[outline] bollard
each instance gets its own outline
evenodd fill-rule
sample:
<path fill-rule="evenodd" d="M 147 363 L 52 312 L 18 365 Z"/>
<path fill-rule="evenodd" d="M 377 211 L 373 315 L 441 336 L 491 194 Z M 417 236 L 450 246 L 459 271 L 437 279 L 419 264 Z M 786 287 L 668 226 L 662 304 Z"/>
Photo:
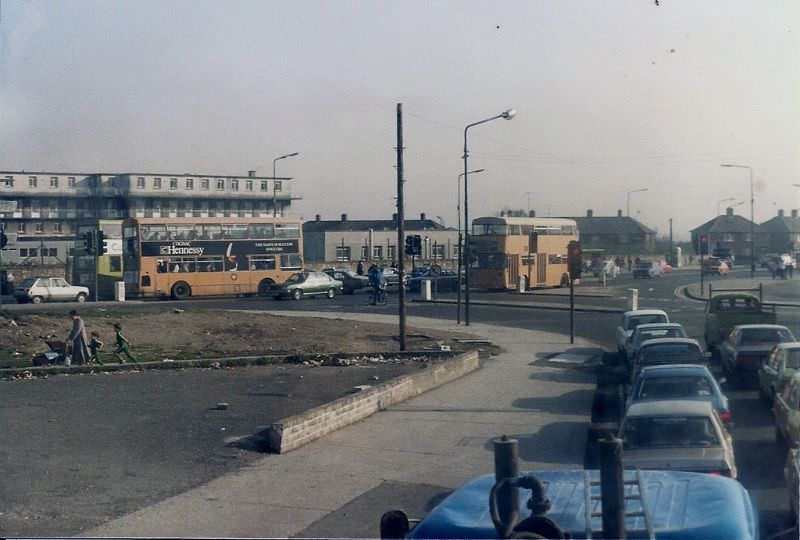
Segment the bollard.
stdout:
<path fill-rule="evenodd" d="M 521 293 L 526 291 L 525 276 L 519 275 L 517 278 L 517 291 Z"/>
<path fill-rule="evenodd" d="M 495 468 L 495 481 L 499 482 L 506 479 L 517 480 L 519 463 L 517 440 L 511 439 L 504 434 L 502 437 L 493 441 Z M 519 491 L 516 484 L 505 486 L 499 490 L 497 503 L 500 520 L 510 532 L 519 521 Z"/>
<path fill-rule="evenodd" d="M 432 301 L 432 286 L 431 288 L 432 283 L 430 279 L 423 279 L 421 282 L 421 286 L 420 290 L 421 294 L 421 299 L 425 301 Z"/>
<path fill-rule="evenodd" d="M 608 439 L 600 439 L 598 442 L 600 454 L 601 501 L 603 538 L 626 539 L 625 520 L 625 505 L 624 482 L 622 462 L 622 440 L 615 437 Z"/>
<path fill-rule="evenodd" d="M 629 288 L 628 290 L 630 293 L 630 309 L 633 310 L 638 310 L 638 288 Z"/>
<path fill-rule="evenodd" d="M 118 302 L 125 302 L 125 282 L 115 282 L 115 300 Z"/>

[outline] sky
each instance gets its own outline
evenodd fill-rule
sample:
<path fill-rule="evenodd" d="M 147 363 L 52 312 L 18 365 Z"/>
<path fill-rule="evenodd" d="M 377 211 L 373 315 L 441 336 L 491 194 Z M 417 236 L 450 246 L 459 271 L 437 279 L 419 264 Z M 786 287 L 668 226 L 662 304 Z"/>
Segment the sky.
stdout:
<path fill-rule="evenodd" d="M 389 218 L 396 209 L 396 105 L 402 102 L 406 216 L 422 213 L 456 226 L 457 180 L 463 169 L 464 127 L 514 107 L 518 115 L 469 128 L 469 168 L 486 170 L 469 178 L 469 216 L 496 215 L 502 208 L 533 209 L 539 216 L 608 215 L 625 210 L 630 190 L 630 213 L 663 236 L 672 217 L 677 239 L 715 215 L 720 200 L 735 196 L 736 212 L 749 217 L 749 170 L 719 167 L 723 163 L 746 165 L 753 169 L 756 222 L 800 205 L 800 145 L 800 2 L 719 0 L 553 1 L 199 1 L 74 1 L 0 0 L 0 169 L 69 172 L 143 172 L 244 175 L 250 169 L 271 177 L 273 158 L 296 151 L 299 156 L 278 161 L 277 175 L 293 177 L 294 216 L 337 220 L 340 213 L 363 219 Z"/>

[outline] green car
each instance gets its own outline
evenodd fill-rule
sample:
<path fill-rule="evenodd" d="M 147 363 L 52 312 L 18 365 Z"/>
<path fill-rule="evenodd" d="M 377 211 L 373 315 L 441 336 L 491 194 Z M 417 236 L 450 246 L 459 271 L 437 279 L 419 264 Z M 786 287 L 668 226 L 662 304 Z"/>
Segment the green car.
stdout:
<path fill-rule="evenodd" d="M 768 402 L 772 402 L 777 392 L 779 392 L 784 384 L 791 379 L 794 374 L 800 370 L 800 342 L 789 342 L 776 345 L 769 357 L 760 367 L 758 373 L 760 398 Z"/>
<path fill-rule="evenodd" d="M 272 290 L 272 295 L 274 299 L 290 298 L 299 300 L 305 296 L 320 295 L 324 295 L 330 298 L 334 298 L 337 293 L 341 293 L 343 285 L 341 281 L 337 280 L 322 272 L 298 272 L 293 274 L 284 282 L 276 286 Z"/>

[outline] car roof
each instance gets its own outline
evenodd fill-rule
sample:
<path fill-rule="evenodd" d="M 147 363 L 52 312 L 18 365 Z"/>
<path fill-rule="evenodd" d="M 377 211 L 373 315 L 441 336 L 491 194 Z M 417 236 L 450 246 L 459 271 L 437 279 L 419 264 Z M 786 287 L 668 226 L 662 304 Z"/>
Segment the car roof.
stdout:
<path fill-rule="evenodd" d="M 706 401 L 679 399 L 681 400 L 657 400 L 638 402 L 631 404 L 627 411 L 625 417 L 670 416 L 710 416 L 713 411 L 713 407 L 710 402 Z"/>
<path fill-rule="evenodd" d="M 786 326 L 774 324 L 747 324 L 745 325 L 738 325 L 734 327 L 735 330 L 754 329 L 780 329 L 789 330 Z"/>
<path fill-rule="evenodd" d="M 658 345 L 681 344 L 692 344 L 696 345 L 700 348 L 699 342 L 695 339 L 691 338 L 675 337 L 671 337 L 669 338 L 661 338 L 649 339 L 643 342 L 642 348 L 655 346 Z"/>
<path fill-rule="evenodd" d="M 660 329 L 679 328 L 683 328 L 683 324 L 672 322 L 663 322 L 661 323 L 647 323 L 638 325 L 635 331 L 644 331 L 652 329 Z"/>
<path fill-rule="evenodd" d="M 753 299 L 759 301 L 758 296 L 752 294 L 746 293 L 722 293 L 720 294 L 714 294 L 711 300 L 726 299 Z"/>
<path fill-rule="evenodd" d="M 698 375 L 711 376 L 710 372 L 706 366 L 695 364 L 669 364 L 665 365 L 646 366 L 639 372 L 639 377 L 656 378 L 660 377 L 690 375 Z"/>
<path fill-rule="evenodd" d="M 654 309 L 642 309 L 640 310 L 632 310 L 624 312 L 624 317 L 628 317 L 642 315 L 665 315 L 666 317 L 666 312 L 662 310 Z"/>

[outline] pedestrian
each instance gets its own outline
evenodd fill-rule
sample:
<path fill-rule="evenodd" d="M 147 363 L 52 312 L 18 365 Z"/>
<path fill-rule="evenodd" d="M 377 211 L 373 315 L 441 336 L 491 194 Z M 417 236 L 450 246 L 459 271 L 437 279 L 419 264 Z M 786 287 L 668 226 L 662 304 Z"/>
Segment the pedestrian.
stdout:
<path fill-rule="evenodd" d="M 114 356 L 123 364 L 127 362 L 122 357 L 123 354 L 133 362 L 138 364 L 137 360 L 132 355 L 129 348 L 130 342 L 126 339 L 122 333 L 122 327 L 120 323 L 114 323 L 115 337 L 117 347 L 114 351 Z"/>
<path fill-rule="evenodd" d="M 779 259 L 777 269 L 778 267 L 778 274 L 781 280 L 782 279 L 786 279 L 786 264 L 783 256 L 782 255 Z"/>
<path fill-rule="evenodd" d="M 627 270 L 630 272 L 632 269 L 632 260 L 630 256 L 628 254 L 627 259 Z"/>
<path fill-rule="evenodd" d="M 788 277 L 789 279 L 793 279 L 793 272 L 795 264 L 795 263 L 793 260 L 792 263 L 787 265 L 786 267 L 788 272 Z"/>
<path fill-rule="evenodd" d="M 88 348 L 88 340 L 84 323 L 78 314 L 76 310 L 71 310 L 69 314 L 73 321 L 72 329 L 66 341 L 71 348 L 71 357 L 70 362 L 77 364 L 84 364 L 88 362 L 90 358 L 90 352 Z"/>
<path fill-rule="evenodd" d="M 364 269 L 363 262 L 361 261 L 359 261 L 357 265 L 356 271 L 357 275 L 363 275 L 364 273 Z"/>
<path fill-rule="evenodd" d="M 98 332 L 92 331 L 90 334 L 91 340 L 90 338 L 89 347 L 91 354 L 89 360 L 95 362 L 100 365 L 104 365 L 104 363 L 100 360 L 99 356 L 99 352 L 102 348 L 104 344 L 102 341 L 100 341 Z"/>

